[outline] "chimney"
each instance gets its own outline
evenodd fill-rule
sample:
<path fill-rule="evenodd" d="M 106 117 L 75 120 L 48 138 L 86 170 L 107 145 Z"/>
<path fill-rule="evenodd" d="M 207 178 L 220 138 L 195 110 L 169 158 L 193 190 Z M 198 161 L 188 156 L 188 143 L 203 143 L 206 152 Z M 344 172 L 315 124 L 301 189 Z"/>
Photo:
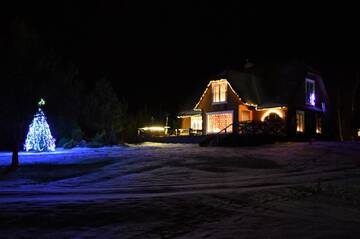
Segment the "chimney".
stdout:
<path fill-rule="evenodd" d="M 249 69 L 253 67 L 255 65 L 248 60 L 250 59 L 246 59 L 246 63 L 244 64 L 244 68 L 247 69 Z"/>

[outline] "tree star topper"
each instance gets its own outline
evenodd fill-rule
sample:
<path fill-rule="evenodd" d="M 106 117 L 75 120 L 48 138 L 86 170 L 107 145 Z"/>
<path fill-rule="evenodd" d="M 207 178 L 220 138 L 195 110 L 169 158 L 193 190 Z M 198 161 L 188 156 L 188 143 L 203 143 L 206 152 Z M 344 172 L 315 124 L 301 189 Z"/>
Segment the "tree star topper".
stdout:
<path fill-rule="evenodd" d="M 39 108 L 40 107 L 45 105 L 46 103 L 44 99 L 42 97 L 38 103 Z"/>

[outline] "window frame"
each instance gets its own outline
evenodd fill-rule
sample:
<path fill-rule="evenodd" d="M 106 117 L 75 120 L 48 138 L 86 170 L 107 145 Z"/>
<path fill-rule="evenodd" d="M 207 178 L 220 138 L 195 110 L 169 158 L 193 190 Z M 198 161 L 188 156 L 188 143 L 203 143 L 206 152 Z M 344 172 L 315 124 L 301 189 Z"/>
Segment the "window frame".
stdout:
<path fill-rule="evenodd" d="M 212 132 L 214 131 L 209 132 L 209 117 L 210 115 L 223 114 L 230 114 L 231 112 L 231 116 L 232 122 L 225 126 L 225 127 L 232 123 L 234 123 L 234 111 L 232 110 L 228 110 L 226 111 L 221 111 L 207 112 L 206 115 L 206 134 L 216 134 L 219 132 Z M 233 131 L 233 127 L 229 127 L 226 132 L 227 133 L 231 133 Z M 220 130 L 222 130 L 221 128 Z"/>
<path fill-rule="evenodd" d="M 306 105 L 315 106 L 316 104 L 316 87 L 315 80 L 308 78 L 306 78 L 305 81 L 305 101 Z M 311 83 L 313 86 L 313 90 L 312 94 L 313 93 L 315 98 L 314 100 L 314 104 L 311 103 L 310 94 L 308 98 L 308 83 Z"/>
<path fill-rule="evenodd" d="M 323 131 L 322 126 L 322 117 L 318 115 L 316 115 L 316 119 L 315 128 L 316 134 L 322 134 L 322 129 Z"/>
<path fill-rule="evenodd" d="M 202 124 L 203 122 L 202 117 L 201 115 L 197 115 L 195 116 L 191 116 L 190 119 L 190 128 L 194 130 L 202 130 Z M 194 126 L 196 127 L 193 127 Z"/>
<path fill-rule="evenodd" d="M 305 112 L 301 110 L 296 110 L 296 132 L 299 133 L 304 133 L 305 131 Z M 302 119 L 302 124 L 299 124 L 299 120 L 300 120 Z M 298 115 L 301 115 L 302 117 L 302 118 L 298 118 Z"/>
<path fill-rule="evenodd" d="M 212 104 L 214 105 L 218 104 L 222 104 L 227 103 L 227 96 L 228 86 L 227 82 L 213 82 L 211 86 L 212 88 Z M 222 102 L 221 100 L 222 92 L 224 95 L 224 99 Z M 222 86 L 225 86 L 225 88 L 223 92 L 222 91 Z M 216 101 L 214 100 L 219 99 Z"/>

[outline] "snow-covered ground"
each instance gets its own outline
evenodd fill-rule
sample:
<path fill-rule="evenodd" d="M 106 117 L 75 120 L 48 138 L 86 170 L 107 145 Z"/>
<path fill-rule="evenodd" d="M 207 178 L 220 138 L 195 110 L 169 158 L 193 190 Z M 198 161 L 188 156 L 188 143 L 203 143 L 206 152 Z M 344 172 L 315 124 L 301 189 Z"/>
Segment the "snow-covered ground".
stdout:
<path fill-rule="evenodd" d="M 148 143 L 121 147 L 110 147 L 95 149 L 83 149 L 61 150 L 51 153 L 20 153 L 20 168 L 14 173 L 0 176 L 0 238 L 18 238 L 22 236 L 33 238 L 183 238 L 358 238 L 360 231 L 360 142 L 339 143 L 335 142 L 314 142 L 313 144 L 303 143 L 286 143 L 256 147 L 223 148 L 219 147 L 200 147 L 196 145 Z M 7 153 L 0 153 L 0 170 L 10 163 L 11 154 Z"/>

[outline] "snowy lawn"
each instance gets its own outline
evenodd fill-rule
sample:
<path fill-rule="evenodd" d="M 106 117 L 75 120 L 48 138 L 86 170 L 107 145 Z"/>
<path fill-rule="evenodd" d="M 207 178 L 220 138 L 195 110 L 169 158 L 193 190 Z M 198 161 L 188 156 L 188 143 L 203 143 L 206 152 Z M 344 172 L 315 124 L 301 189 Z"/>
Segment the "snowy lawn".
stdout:
<path fill-rule="evenodd" d="M 104 238 L 289 238 L 358 238 L 360 217 L 360 143 L 315 142 L 311 145 L 307 143 L 286 143 L 256 147 L 227 148 L 215 147 L 204 148 L 193 145 L 149 143 L 124 147 L 111 147 L 95 149 L 82 149 L 62 150 L 52 153 L 20 153 L 20 168 L 12 174 L 0 175 L 0 237 L 18 238 L 24 235 L 39 238 L 97 237 Z M 0 153 L 0 171 L 10 162 L 11 155 L 7 153 Z"/>

